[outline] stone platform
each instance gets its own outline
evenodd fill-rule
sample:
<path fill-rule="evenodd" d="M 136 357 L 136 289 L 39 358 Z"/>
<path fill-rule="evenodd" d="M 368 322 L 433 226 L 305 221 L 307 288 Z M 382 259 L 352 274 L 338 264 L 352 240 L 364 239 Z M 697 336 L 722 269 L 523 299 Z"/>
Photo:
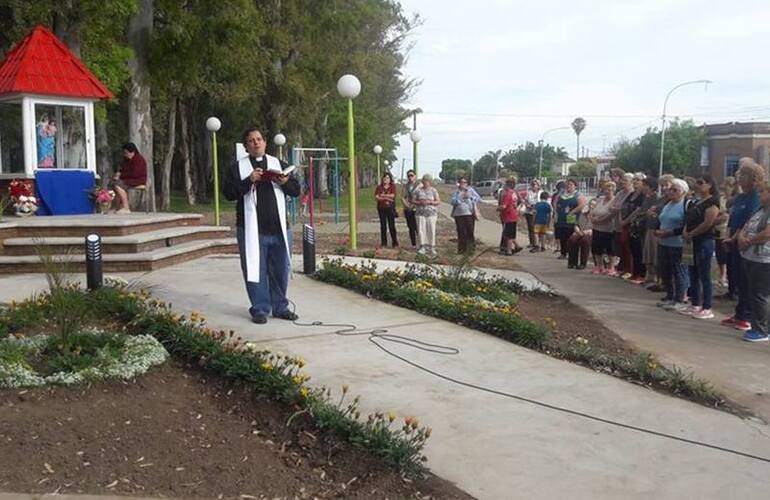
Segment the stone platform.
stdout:
<path fill-rule="evenodd" d="M 226 226 L 201 226 L 203 215 L 186 213 L 133 213 L 126 215 L 111 214 L 107 215 L 94 214 L 67 216 L 48 216 L 21 218 L 5 218 L 0 224 L 0 273 L 44 272 L 40 254 L 49 255 L 59 262 L 68 262 L 72 271 L 84 269 L 84 236 L 94 233 L 102 237 L 105 271 L 148 271 L 201 257 L 206 255 L 237 252 L 237 244 L 230 228 Z"/>

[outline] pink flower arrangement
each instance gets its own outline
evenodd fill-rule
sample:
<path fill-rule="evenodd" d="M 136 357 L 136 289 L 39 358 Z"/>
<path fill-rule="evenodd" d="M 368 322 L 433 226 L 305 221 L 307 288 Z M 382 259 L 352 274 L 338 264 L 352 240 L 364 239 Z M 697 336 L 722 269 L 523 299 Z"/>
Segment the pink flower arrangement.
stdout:
<path fill-rule="evenodd" d="M 110 204 L 114 198 L 115 194 L 114 191 L 103 189 L 99 189 L 95 194 L 95 202 L 101 205 L 106 204 Z"/>

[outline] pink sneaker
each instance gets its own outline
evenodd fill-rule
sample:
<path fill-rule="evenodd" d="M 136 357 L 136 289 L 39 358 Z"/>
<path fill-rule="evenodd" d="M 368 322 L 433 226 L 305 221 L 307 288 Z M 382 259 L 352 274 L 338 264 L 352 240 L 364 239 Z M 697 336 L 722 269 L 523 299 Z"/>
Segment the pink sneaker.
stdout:
<path fill-rule="evenodd" d="M 591 274 L 598 275 L 602 274 L 604 273 L 604 269 L 598 267 L 594 267 L 591 272 Z"/>
<path fill-rule="evenodd" d="M 711 309 L 700 309 L 700 311 L 692 313 L 691 317 L 697 319 L 710 319 L 714 318 L 714 315 Z"/>

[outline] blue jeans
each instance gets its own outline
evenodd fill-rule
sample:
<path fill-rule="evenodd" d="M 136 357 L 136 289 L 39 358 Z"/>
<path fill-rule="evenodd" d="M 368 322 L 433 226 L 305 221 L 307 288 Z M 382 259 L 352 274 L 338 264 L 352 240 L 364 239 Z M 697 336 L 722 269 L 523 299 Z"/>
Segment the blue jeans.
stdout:
<path fill-rule="evenodd" d="M 714 239 L 708 239 L 698 242 L 694 242 L 693 247 L 693 255 L 694 265 L 689 267 L 691 304 L 694 306 L 699 306 L 705 309 L 711 309 L 713 294 L 712 290 L 711 267 L 714 251 Z"/>
<path fill-rule="evenodd" d="M 666 290 L 666 300 L 672 300 L 677 303 L 683 303 L 685 292 L 688 286 L 687 268 L 682 262 L 682 247 L 675 247 L 659 245 L 658 256 L 661 269 L 661 277 L 664 283 Z"/>
<path fill-rule="evenodd" d="M 272 311 L 273 316 L 285 313 L 288 309 L 287 289 L 290 269 L 288 257 L 282 235 L 260 235 L 259 239 L 260 251 L 259 274 L 259 283 L 247 281 L 244 240 L 246 235 L 243 227 L 238 227 L 237 234 L 241 265 L 247 292 L 251 306 L 249 310 L 252 317 L 259 316 L 267 316 Z"/>

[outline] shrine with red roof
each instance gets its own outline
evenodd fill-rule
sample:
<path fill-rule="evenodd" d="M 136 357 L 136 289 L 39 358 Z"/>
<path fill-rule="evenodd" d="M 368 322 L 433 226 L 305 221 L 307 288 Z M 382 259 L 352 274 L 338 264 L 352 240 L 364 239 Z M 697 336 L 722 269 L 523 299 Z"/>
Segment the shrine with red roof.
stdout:
<path fill-rule="evenodd" d="M 74 54 L 44 26 L 38 26 L 14 46 L 0 64 L 0 179 L 19 178 L 34 179 L 36 171 L 44 169 L 70 169 L 96 172 L 96 158 L 93 103 L 98 100 L 113 98 L 112 94 Z"/>

